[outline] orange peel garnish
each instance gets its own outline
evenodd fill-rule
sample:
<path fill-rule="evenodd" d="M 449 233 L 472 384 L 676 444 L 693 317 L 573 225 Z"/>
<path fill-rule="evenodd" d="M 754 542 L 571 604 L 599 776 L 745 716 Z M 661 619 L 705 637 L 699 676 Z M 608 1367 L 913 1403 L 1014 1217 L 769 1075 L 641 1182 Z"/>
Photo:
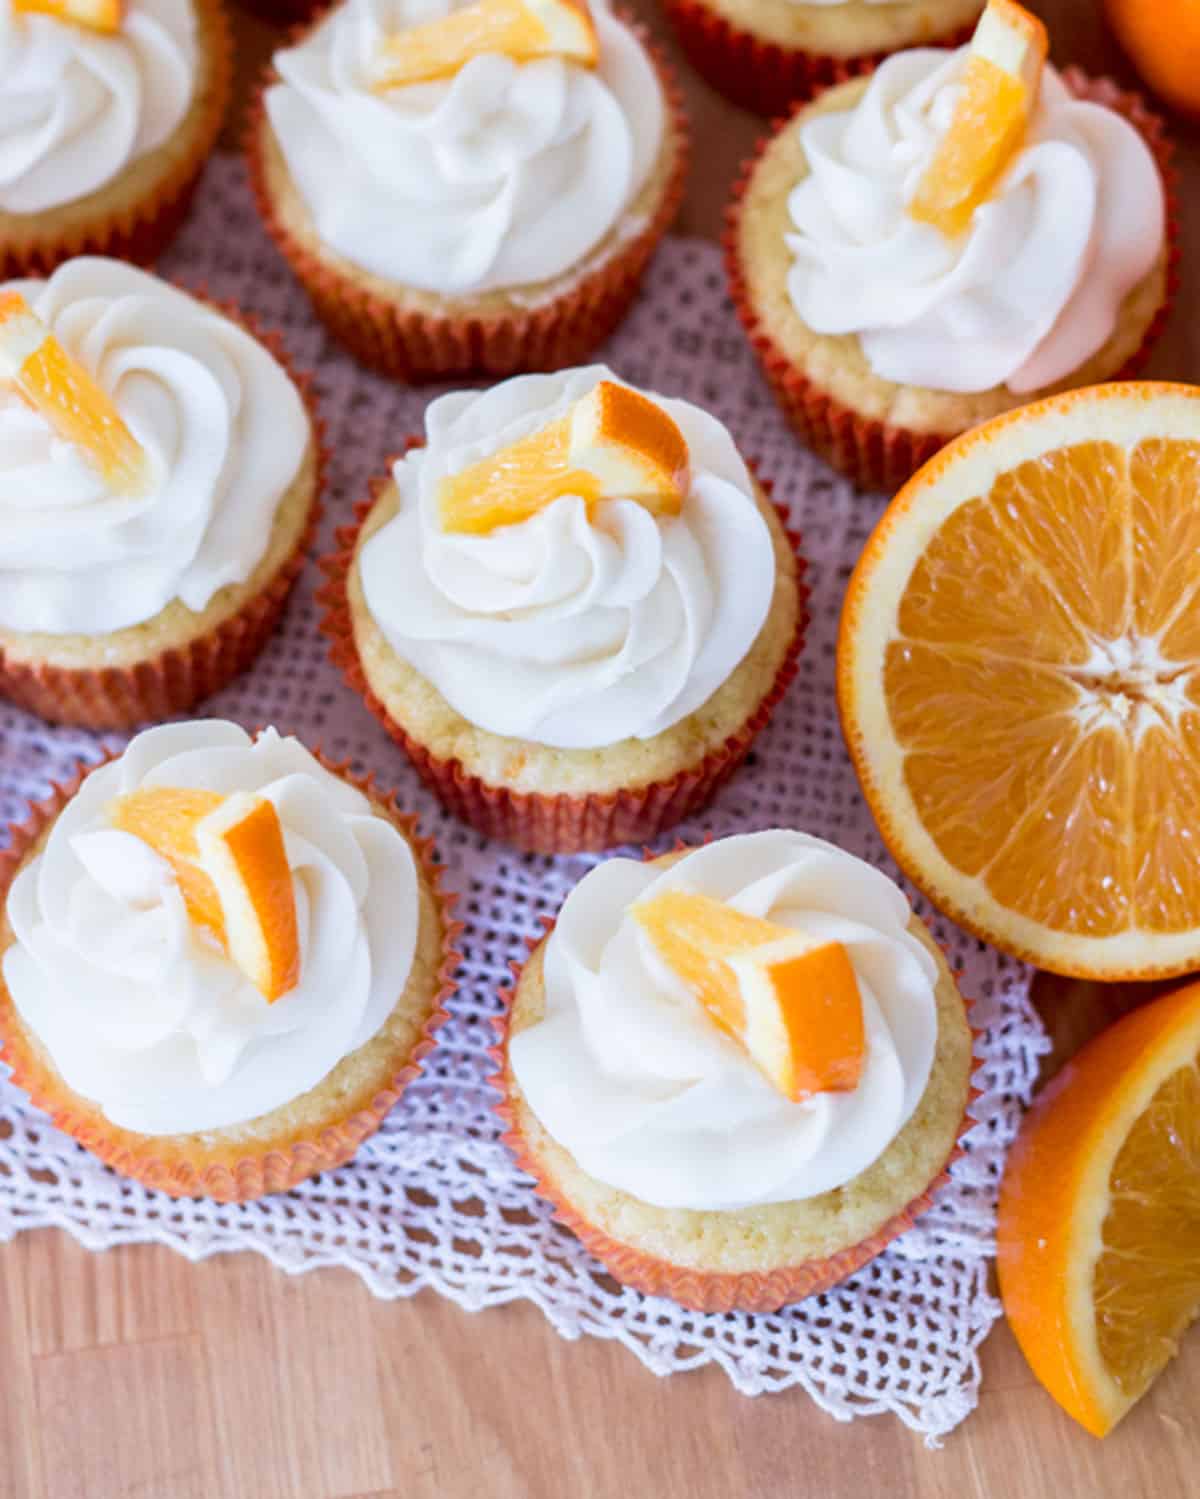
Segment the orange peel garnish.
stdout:
<path fill-rule="evenodd" d="M 907 208 L 910 215 L 952 237 L 963 232 L 980 203 L 984 202 L 1021 143 L 1037 101 L 1042 71 L 1049 49 L 1045 25 L 1014 0 L 989 0 L 975 33 L 954 114 Z"/>
<path fill-rule="evenodd" d="M 471 58 L 485 54 L 502 54 L 520 63 L 554 55 L 592 68 L 598 62 L 598 41 L 594 22 L 584 0 L 477 0 L 438 19 L 418 25 L 384 40 L 372 73 L 371 86 L 379 91 L 455 75 Z"/>
<path fill-rule="evenodd" d="M 781 1095 L 797 1102 L 821 1092 L 849 1091 L 859 1084 L 866 1047 L 862 1003 L 854 968 L 843 945 L 752 916 L 705 895 L 673 889 L 634 906 L 631 913 L 666 964 L 692 992 L 717 1026 L 740 1045 Z"/>
<path fill-rule="evenodd" d="M 43 14 L 99 32 L 111 34 L 119 30 L 122 24 L 123 10 L 122 0 L 13 0 L 13 8 L 18 12 Z"/>
<path fill-rule="evenodd" d="M 590 506 L 607 497 L 631 499 L 655 515 L 675 515 L 681 510 L 688 480 L 689 460 L 687 444 L 675 421 L 655 402 L 629 387 L 602 380 L 563 417 L 439 483 L 438 510 L 443 531 L 484 535 L 499 527 L 524 521 L 563 495 L 578 495 Z"/>
<path fill-rule="evenodd" d="M 135 791 L 117 799 L 108 810 L 111 826 L 140 838 L 170 864 L 191 919 L 211 932 L 238 968 L 270 1003 L 287 993 L 299 980 L 300 958 L 295 899 L 280 820 L 272 802 L 243 792 L 227 796 L 189 788 L 155 787 Z"/>
<path fill-rule="evenodd" d="M 41 415 L 60 439 L 76 447 L 117 493 L 133 496 L 143 492 L 149 480 L 146 454 L 124 422 L 111 399 L 83 366 L 66 352 L 17 291 L 0 292 L 0 381 L 10 382 L 27 404 Z"/>

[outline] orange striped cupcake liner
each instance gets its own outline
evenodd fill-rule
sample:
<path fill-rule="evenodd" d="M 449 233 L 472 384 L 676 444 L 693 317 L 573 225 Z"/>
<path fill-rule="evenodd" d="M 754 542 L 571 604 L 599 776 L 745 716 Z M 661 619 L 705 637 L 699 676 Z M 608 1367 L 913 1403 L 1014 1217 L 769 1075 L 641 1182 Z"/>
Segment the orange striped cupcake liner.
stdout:
<path fill-rule="evenodd" d="M 523 965 L 511 962 L 512 986 L 500 991 L 501 1014 L 491 1020 L 499 1041 L 488 1053 L 497 1068 L 491 1080 L 500 1097 L 493 1107 L 503 1126 L 502 1138 L 522 1171 L 533 1179 L 535 1192 L 552 1206 L 554 1219 L 566 1227 L 618 1282 L 646 1295 L 665 1297 L 693 1311 L 705 1313 L 774 1313 L 805 1298 L 831 1290 L 873 1260 L 929 1210 L 951 1179 L 951 1167 L 966 1154 L 964 1139 L 975 1123 L 970 1110 L 983 1091 L 970 1082 L 957 1140 L 939 1171 L 925 1188 L 867 1238 L 832 1255 L 762 1271 L 740 1272 L 706 1271 L 678 1265 L 605 1233 L 580 1212 L 532 1147 L 520 1127 L 513 1101 L 515 1086 L 508 1059 L 509 1023 Z M 544 936 L 526 939 L 531 955 L 552 933 L 556 919 L 543 916 Z M 973 1042 L 981 1034 L 972 1026 Z M 646 859 L 658 857 L 647 850 Z"/>
<path fill-rule="evenodd" d="M 651 56 L 666 98 L 674 158 L 670 180 L 649 223 L 559 296 L 532 308 L 482 316 L 425 313 L 376 294 L 301 243 L 277 214 L 268 184 L 265 148 L 270 129 L 265 108 L 265 94 L 275 77 L 269 66 L 249 113 L 245 144 L 250 176 L 262 221 L 332 336 L 366 366 L 407 384 L 478 375 L 500 378 L 523 372 L 547 372 L 582 363 L 621 323 L 636 296 L 651 257 L 682 204 L 690 153 L 690 130 L 680 87 L 661 49 L 632 16 L 617 11 Z M 312 23 L 297 28 L 288 44 L 299 44 Z"/>
<path fill-rule="evenodd" d="M 862 489 L 893 494 L 958 433 L 919 431 L 865 416 L 840 401 L 794 365 L 775 342 L 751 300 L 738 252 L 738 232 L 744 195 L 761 156 L 779 131 L 792 127 L 796 111 L 761 140 L 755 153 L 742 167 L 727 214 L 723 243 L 731 297 L 776 401 L 804 444 Z M 1166 295 L 1135 354 L 1111 380 L 1134 379 L 1141 373 L 1162 333 L 1180 286 L 1180 213 L 1177 172 L 1172 163 L 1174 150 L 1162 119 L 1148 108 L 1140 95 L 1122 90 L 1111 79 L 1093 79 L 1077 68 L 1069 68 L 1062 76 L 1077 98 L 1102 105 L 1122 115 L 1140 132 L 1153 154 L 1165 185 L 1167 201 L 1168 281 Z"/>
<path fill-rule="evenodd" d="M 800 539 L 782 506 L 774 505 L 798 561 L 799 610 L 796 630 L 768 692 L 742 726 L 696 765 L 670 778 L 611 793 L 541 795 L 490 785 L 466 769 L 460 760 L 439 758 L 395 721 L 367 681 L 355 641 L 347 587 L 362 524 L 391 479 L 392 459 L 385 474 L 372 481 L 370 497 L 356 506 L 353 524 L 337 530 L 335 551 L 319 563 L 328 580 L 316 595 L 325 612 L 320 625 L 330 644 L 330 659 L 408 757 L 424 783 L 453 814 L 485 835 L 533 853 L 598 851 L 629 843 L 649 843 L 708 805 L 736 771 L 796 675 L 808 623 L 806 569 Z M 770 483 L 754 476 L 769 498 Z M 410 439 L 408 447 L 419 446 L 419 439 Z"/>
<path fill-rule="evenodd" d="M 0 281 L 48 274 L 63 261 L 79 255 L 107 256 L 146 265 L 153 263 L 176 235 L 187 216 L 198 180 L 215 146 L 230 103 L 233 77 L 233 43 L 228 16 L 222 0 L 194 0 L 201 38 L 207 40 L 211 71 L 188 149 L 181 152 L 141 201 L 114 211 L 102 211 L 93 216 L 82 215 L 69 230 L 49 230 L 44 221 L 54 215 L 2 216 L 6 221 L 0 236 Z"/>
<path fill-rule="evenodd" d="M 296 370 L 278 333 L 263 328 L 252 314 L 181 287 L 240 326 L 271 352 L 303 399 L 316 449 L 314 493 L 306 526 L 270 581 L 222 624 L 182 646 L 172 648 L 127 667 L 63 668 L 48 662 L 17 660 L 0 646 L 0 696 L 50 723 L 81 727 L 98 732 L 130 729 L 186 711 L 225 687 L 252 664 L 277 629 L 293 587 L 315 537 L 322 512 L 321 498 L 329 457 L 324 424 L 318 411 L 312 374 Z"/>
<path fill-rule="evenodd" d="M 202 1197 L 221 1202 L 242 1202 L 290 1189 L 309 1177 L 345 1164 L 381 1125 L 436 1044 L 438 1031 L 448 1018 L 446 1003 L 456 990 L 455 974 L 462 958 L 456 946 L 464 925 L 451 916 L 458 895 L 441 889 L 442 866 L 436 862 L 433 840 L 420 837 L 416 819 L 398 809 L 394 795 L 381 795 L 372 777 L 360 778 L 349 771 L 347 762 L 333 763 L 318 750 L 312 751 L 322 766 L 382 805 L 414 851 L 422 875 L 437 905 L 442 931 L 442 954 L 429 1013 L 417 1042 L 384 1087 L 367 1100 L 356 1102 L 346 1114 L 294 1135 L 282 1129 L 278 1136 L 253 1147 L 205 1144 L 201 1136 L 154 1137 L 117 1127 L 66 1084 L 26 1032 L 0 974 L 0 1058 L 10 1066 L 13 1083 L 61 1130 L 118 1173 L 174 1197 Z M 10 829 L 10 846 L 0 854 L 0 914 L 4 911 L 13 879 L 91 770 L 82 770 L 69 785 L 54 784 L 50 798 L 32 805 L 27 821 Z"/>
<path fill-rule="evenodd" d="M 772 118 L 799 102 L 810 100 L 826 88 L 870 73 L 892 53 L 888 51 L 840 57 L 771 43 L 738 26 L 700 0 L 663 0 L 663 10 L 687 59 L 708 84 L 742 109 Z M 970 41 L 974 28 L 969 26 L 905 45 L 956 48 Z"/>

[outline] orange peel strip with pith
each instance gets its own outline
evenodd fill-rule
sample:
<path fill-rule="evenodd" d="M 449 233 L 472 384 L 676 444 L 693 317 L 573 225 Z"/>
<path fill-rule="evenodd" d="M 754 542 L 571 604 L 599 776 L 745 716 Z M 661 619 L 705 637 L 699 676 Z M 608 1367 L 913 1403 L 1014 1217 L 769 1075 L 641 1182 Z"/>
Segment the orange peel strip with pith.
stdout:
<path fill-rule="evenodd" d="M 373 67 L 371 82 L 374 89 L 383 90 L 454 76 L 472 57 L 500 53 L 520 63 L 554 55 L 593 68 L 598 61 L 598 41 L 594 23 L 584 0 L 477 0 L 469 5 L 385 39 Z"/>

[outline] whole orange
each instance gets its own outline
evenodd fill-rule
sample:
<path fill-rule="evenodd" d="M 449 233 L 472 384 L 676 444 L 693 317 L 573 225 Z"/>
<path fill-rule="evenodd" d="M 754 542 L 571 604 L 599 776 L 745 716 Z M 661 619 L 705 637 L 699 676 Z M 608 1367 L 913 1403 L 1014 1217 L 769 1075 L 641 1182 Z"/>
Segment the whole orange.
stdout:
<path fill-rule="evenodd" d="M 1200 0 L 1104 0 L 1109 20 L 1118 40 L 1146 82 L 1167 102 L 1185 113 L 1200 114 Z"/>

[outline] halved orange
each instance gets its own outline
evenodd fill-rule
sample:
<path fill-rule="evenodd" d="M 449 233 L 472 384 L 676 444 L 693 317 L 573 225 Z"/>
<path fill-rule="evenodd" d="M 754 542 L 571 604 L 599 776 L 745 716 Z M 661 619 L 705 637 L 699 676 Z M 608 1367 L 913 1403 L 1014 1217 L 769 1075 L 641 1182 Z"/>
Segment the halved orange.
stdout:
<path fill-rule="evenodd" d="M 728 904 L 699 893 L 671 889 L 634 906 L 631 912 L 666 964 L 682 980 L 718 1027 L 739 1044 L 778 1091 L 795 1102 L 820 1092 L 852 1090 L 861 1076 L 865 1047 L 862 1005 L 855 972 L 842 943 L 810 937 L 789 927 L 746 914 Z"/>
<path fill-rule="evenodd" d="M 299 980 L 300 956 L 294 893 L 278 814 L 272 802 L 243 793 L 226 796 L 192 788 L 150 787 L 119 796 L 107 810 L 111 826 L 138 837 L 170 864 L 191 919 L 209 930 L 248 979 L 271 1003 L 294 987 Z"/>
<path fill-rule="evenodd" d="M 133 496 L 141 492 L 148 481 L 147 457 L 107 394 L 79 362 L 73 359 L 35 315 L 19 292 L 0 292 L 0 381 L 10 382 L 24 401 L 41 415 L 59 438 L 77 447 L 86 460 L 99 471 L 116 492 Z"/>
<path fill-rule="evenodd" d="M 1037 1100 L 1010 1155 L 1001 1191 L 998 1224 L 998 1269 L 1007 1320 L 1038 1378 L 1067 1412 L 1097 1437 L 1105 1435 L 1143 1395 L 1177 1349 L 1179 1338 L 1200 1311 L 1200 985 L 1193 984 L 1131 1013 L 1083 1049 Z"/>
<path fill-rule="evenodd" d="M 676 423 L 660 405 L 636 391 L 612 381 L 601 381 L 562 417 L 440 482 L 438 493 L 439 518 L 444 531 L 478 535 L 525 520 L 565 494 L 579 495 L 590 505 L 608 496 L 632 499 L 654 514 L 677 514 L 682 507 L 689 462 L 687 444 Z"/>
<path fill-rule="evenodd" d="M 522 63 L 546 56 L 562 57 L 591 68 L 598 61 L 598 38 L 586 0 L 477 0 L 442 17 L 418 25 L 385 39 L 372 73 L 372 86 L 382 90 L 455 75 L 474 56 L 498 52 Z"/>
<path fill-rule="evenodd" d="M 838 650 L 838 695 L 844 731 L 867 801 L 896 860 L 943 911 L 993 944 L 1052 971 L 1100 979 L 1166 977 L 1200 965 L 1200 389 L 1142 382 L 1070 392 L 999 417 L 951 443 L 905 486 L 880 520 L 852 576 L 844 604 Z"/>
<path fill-rule="evenodd" d="M 952 236 L 963 232 L 979 204 L 984 202 L 1021 143 L 1037 101 L 1042 71 L 1049 50 L 1045 25 L 1014 0 L 990 0 L 976 28 L 952 118 L 907 207 L 910 215 Z"/>
<path fill-rule="evenodd" d="M 122 0 L 13 0 L 14 11 L 44 14 L 103 33 L 113 33 L 120 29 L 123 12 Z"/>

